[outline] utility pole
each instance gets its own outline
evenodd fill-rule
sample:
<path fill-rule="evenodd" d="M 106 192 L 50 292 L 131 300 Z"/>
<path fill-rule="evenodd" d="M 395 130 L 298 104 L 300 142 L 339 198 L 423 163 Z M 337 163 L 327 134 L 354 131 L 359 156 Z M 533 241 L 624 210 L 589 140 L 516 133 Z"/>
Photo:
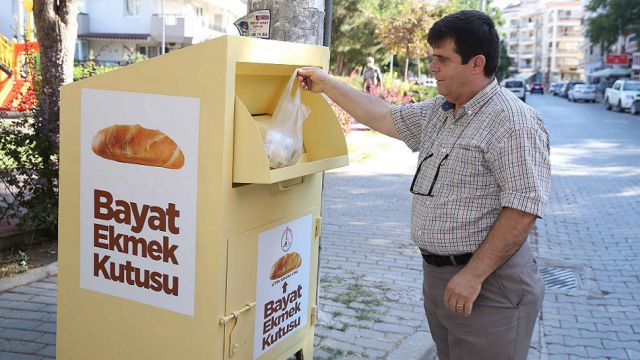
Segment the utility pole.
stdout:
<path fill-rule="evenodd" d="M 165 0 L 162 0 L 161 10 L 162 22 L 162 43 L 161 54 L 165 54 L 165 24 L 166 26 L 165 19 Z"/>

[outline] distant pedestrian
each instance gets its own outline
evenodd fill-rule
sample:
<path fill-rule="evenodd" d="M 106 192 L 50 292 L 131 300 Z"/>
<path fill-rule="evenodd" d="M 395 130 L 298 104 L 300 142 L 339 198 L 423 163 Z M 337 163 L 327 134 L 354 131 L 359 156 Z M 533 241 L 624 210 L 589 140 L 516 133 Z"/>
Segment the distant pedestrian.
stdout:
<path fill-rule="evenodd" d="M 382 75 L 380 69 L 375 65 L 375 61 L 372 57 L 368 57 L 366 66 L 364 67 L 362 75 L 363 75 L 362 91 L 368 94 L 377 95 L 382 89 Z"/>
<path fill-rule="evenodd" d="M 543 300 L 544 288 L 534 257 L 526 239 L 537 218 L 542 218 L 548 200 L 550 180 L 549 135 L 540 115 L 509 91 L 498 86 L 495 77 L 500 52 L 499 37 L 492 20 L 482 12 L 465 10 L 443 17 L 429 30 L 428 43 L 434 48 L 430 72 L 435 75 L 440 96 L 423 103 L 393 106 L 376 97 L 365 95 L 338 81 L 316 68 L 298 69 L 299 78 L 304 88 L 313 92 L 324 92 L 358 121 L 380 132 L 403 141 L 414 151 L 420 152 L 417 170 L 410 188 L 413 198 L 411 237 L 422 253 L 424 274 L 424 306 L 432 336 L 436 344 L 439 359 L 526 359 L 535 322 Z"/>

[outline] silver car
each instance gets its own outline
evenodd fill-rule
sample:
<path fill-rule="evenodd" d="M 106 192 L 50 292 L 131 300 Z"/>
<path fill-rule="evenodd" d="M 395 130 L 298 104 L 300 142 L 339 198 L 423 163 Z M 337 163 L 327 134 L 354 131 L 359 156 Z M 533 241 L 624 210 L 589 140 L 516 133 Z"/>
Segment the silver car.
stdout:
<path fill-rule="evenodd" d="M 575 102 L 579 101 L 592 102 L 596 102 L 596 88 L 594 85 L 576 84 L 568 93 L 568 100 Z"/>
<path fill-rule="evenodd" d="M 502 81 L 502 86 L 507 89 L 514 93 L 514 94 L 523 101 L 527 100 L 526 99 L 526 89 L 524 81 L 517 79 L 506 79 Z"/>

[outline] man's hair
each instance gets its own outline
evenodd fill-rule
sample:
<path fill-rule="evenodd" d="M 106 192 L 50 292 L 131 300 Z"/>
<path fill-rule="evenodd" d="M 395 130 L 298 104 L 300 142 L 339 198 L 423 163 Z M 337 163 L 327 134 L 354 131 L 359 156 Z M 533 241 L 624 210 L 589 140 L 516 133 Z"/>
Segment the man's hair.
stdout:
<path fill-rule="evenodd" d="M 482 12 L 474 10 L 464 10 L 446 16 L 435 22 L 429 32 L 427 41 L 431 47 L 436 48 L 444 40 L 451 38 L 454 41 L 455 51 L 462 59 L 462 64 L 467 64 L 473 56 L 483 55 L 486 60 L 484 71 L 485 76 L 490 77 L 494 75 L 498 66 L 500 54 L 500 47 L 499 36 L 491 18 Z"/>

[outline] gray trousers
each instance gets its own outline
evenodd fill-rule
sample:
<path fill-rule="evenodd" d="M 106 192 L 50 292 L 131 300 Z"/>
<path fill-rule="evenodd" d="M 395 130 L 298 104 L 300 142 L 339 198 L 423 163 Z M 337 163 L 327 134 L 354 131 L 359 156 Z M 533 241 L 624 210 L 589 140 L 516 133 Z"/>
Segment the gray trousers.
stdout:
<path fill-rule="evenodd" d="M 424 276 L 424 305 L 431 333 L 436 345 L 439 360 L 454 359 L 492 360 L 521 359 L 526 360 L 536 319 L 541 307 L 544 294 L 544 284 L 538 272 L 537 265 L 530 247 L 525 243 L 510 259 L 487 278 L 482 285 L 480 293 L 473 306 L 472 313 L 468 318 L 448 310 L 444 303 L 444 291 L 448 282 L 463 266 L 450 266 L 436 267 L 423 262 Z"/>

